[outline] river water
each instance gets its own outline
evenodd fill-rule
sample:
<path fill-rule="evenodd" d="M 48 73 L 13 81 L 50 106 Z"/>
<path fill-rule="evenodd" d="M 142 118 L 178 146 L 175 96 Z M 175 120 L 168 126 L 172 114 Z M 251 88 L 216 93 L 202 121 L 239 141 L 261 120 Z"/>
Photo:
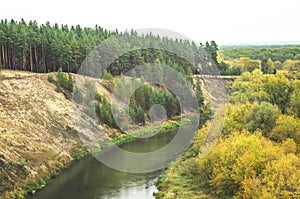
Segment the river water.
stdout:
<path fill-rule="evenodd" d="M 155 184 L 158 179 L 163 172 L 162 170 L 146 173 L 139 174 L 135 173 L 128 173 L 115 170 L 106 166 L 93 157 L 92 156 L 80 160 L 73 165 L 47 184 L 45 188 L 33 195 L 33 199 L 150 199 L 154 198 L 153 193 L 158 191 Z M 164 146 L 171 141 L 176 134 L 177 129 L 169 131 L 147 138 L 142 138 L 120 145 L 120 147 L 128 151 L 137 152 L 147 152 L 156 150 Z"/>

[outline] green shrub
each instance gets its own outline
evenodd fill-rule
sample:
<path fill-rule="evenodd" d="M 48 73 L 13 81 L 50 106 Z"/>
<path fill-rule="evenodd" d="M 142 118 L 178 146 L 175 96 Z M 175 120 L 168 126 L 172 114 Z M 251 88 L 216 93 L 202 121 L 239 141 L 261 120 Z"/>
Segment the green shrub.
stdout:
<path fill-rule="evenodd" d="M 56 78 L 56 82 L 52 74 L 51 73 L 48 77 L 48 81 L 56 84 L 56 90 L 63 93 L 67 99 L 71 99 L 74 85 L 74 79 L 70 73 L 67 77 L 64 73 L 63 73 L 61 68 L 60 68 L 57 73 Z"/>
<path fill-rule="evenodd" d="M 246 126 L 248 129 L 249 130 L 253 132 L 258 129 L 261 129 L 266 136 L 272 129 L 276 124 L 276 119 L 279 111 L 276 107 L 271 104 L 267 102 L 262 102 L 261 104 L 257 105 L 255 105 L 248 116 L 246 120 Z"/>
<path fill-rule="evenodd" d="M 48 81 L 51 83 L 56 83 L 56 82 L 54 78 L 53 74 L 49 74 L 48 77 Z"/>
<path fill-rule="evenodd" d="M 58 92 L 62 92 L 62 87 L 66 84 L 67 80 L 67 79 L 64 73 L 63 73 L 61 68 L 60 68 L 57 73 L 56 80 L 56 88 Z"/>
<path fill-rule="evenodd" d="M 97 91 L 95 94 L 95 98 L 98 102 L 102 102 L 102 98 L 101 93 L 100 95 Z"/>
<path fill-rule="evenodd" d="M 107 80 L 112 80 L 112 75 L 106 70 L 103 72 L 102 79 Z"/>

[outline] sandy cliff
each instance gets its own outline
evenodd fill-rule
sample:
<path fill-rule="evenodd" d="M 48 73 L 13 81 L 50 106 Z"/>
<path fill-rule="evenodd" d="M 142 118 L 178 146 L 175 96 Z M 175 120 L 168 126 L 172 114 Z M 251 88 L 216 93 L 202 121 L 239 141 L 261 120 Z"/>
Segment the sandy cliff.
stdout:
<path fill-rule="evenodd" d="M 56 92 L 55 85 L 47 81 L 48 74 L 38 74 L 16 71 L 1 70 L 0 73 L 0 198 L 12 198 L 24 195 L 24 190 L 34 190 L 54 175 L 65 165 L 83 154 L 82 144 L 75 130 L 73 120 L 70 113 L 72 105 L 72 101 L 66 99 L 62 93 Z"/>

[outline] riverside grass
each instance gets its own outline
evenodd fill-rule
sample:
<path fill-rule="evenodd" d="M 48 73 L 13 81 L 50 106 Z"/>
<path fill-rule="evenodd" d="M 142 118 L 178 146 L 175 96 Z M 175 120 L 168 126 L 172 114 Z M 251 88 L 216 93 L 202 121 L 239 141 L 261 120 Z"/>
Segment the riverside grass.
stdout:
<path fill-rule="evenodd" d="M 132 141 L 142 136 L 154 134 L 161 132 L 166 132 L 169 130 L 177 128 L 181 126 L 183 126 L 188 125 L 192 123 L 191 121 L 184 121 L 170 120 L 160 125 L 150 126 L 151 127 L 148 126 L 144 128 L 139 129 L 129 133 L 130 134 L 120 134 L 122 135 L 115 138 L 114 138 L 109 141 L 104 143 L 98 148 L 96 148 L 89 151 L 94 154 L 99 153 L 106 149 L 123 143 Z"/>

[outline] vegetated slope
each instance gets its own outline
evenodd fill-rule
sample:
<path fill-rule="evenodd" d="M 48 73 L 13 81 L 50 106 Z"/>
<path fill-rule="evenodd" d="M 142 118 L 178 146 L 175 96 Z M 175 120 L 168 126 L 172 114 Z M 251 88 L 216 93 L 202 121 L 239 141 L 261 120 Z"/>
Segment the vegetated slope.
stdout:
<path fill-rule="evenodd" d="M 72 101 L 65 98 L 63 94 L 56 91 L 55 85 L 47 81 L 48 74 L 38 74 L 16 71 L 1 70 L 0 73 L 0 198 L 16 198 L 24 195 L 26 190 L 29 194 L 42 186 L 69 162 L 80 157 L 85 153 L 82 144 L 74 127 L 72 116 L 70 112 L 72 105 Z"/>
<path fill-rule="evenodd" d="M 48 74 L 39 74 L 26 72 L 6 70 L 0 70 L 0 174 L 0 198 L 22 198 L 22 196 L 30 194 L 43 187 L 49 179 L 53 177 L 70 162 L 81 157 L 86 153 L 81 141 L 75 128 L 71 108 L 73 104 L 72 101 L 66 98 L 63 93 L 57 92 L 55 84 L 48 82 Z M 104 131 L 103 137 L 114 137 L 120 135 L 117 131 L 104 124 L 101 126 L 95 123 L 95 127 Z M 110 92 L 98 83 L 95 85 L 97 90 L 100 94 L 110 98 Z M 84 121 L 90 118 L 84 111 L 75 114 L 78 121 Z M 94 137 L 94 132 L 85 132 L 84 136 L 91 135 L 86 139 L 98 141 L 104 138 Z M 203 87 L 204 92 L 209 95 L 207 90 Z"/>
<path fill-rule="evenodd" d="M 199 130 L 192 146 L 186 154 L 181 157 L 168 168 L 165 175 L 158 184 L 160 192 L 156 193 L 157 198 L 268 198 L 299 198 L 300 188 L 300 160 L 299 153 L 300 113 L 299 104 L 300 80 L 289 81 L 283 74 L 271 75 L 263 75 L 258 69 L 251 73 L 247 72 L 234 81 L 232 94 L 229 98 L 222 133 L 218 142 L 207 156 L 202 155 L 206 148 L 203 141 L 209 129 L 214 126 L 209 122 Z"/>
<path fill-rule="evenodd" d="M 118 137 L 120 135 L 119 130 L 110 128 L 108 124 L 104 124 L 100 125 L 89 116 L 82 103 L 76 103 L 76 106 L 83 107 L 76 110 L 82 110 L 73 114 L 72 104 L 72 100 L 66 98 L 63 92 L 57 92 L 57 86 L 53 83 L 49 82 L 49 75 L 18 71 L 4 70 L 0 70 L 0 198 L 22 198 L 27 195 L 30 195 L 44 186 L 47 182 L 64 168 L 73 160 L 81 157 L 87 153 L 78 135 L 84 131 L 83 136 L 85 139 L 90 140 L 95 144 L 99 144 L 101 140 Z M 104 97 L 111 98 L 111 92 L 102 86 L 99 81 L 95 81 L 97 93 Z M 95 131 L 87 132 L 86 128 L 81 129 L 75 128 L 74 121 L 75 117 L 77 122 L 83 124 L 87 121 L 93 126 Z M 98 130 L 105 132 L 100 135 L 94 132 Z M 82 91 L 84 95 L 88 91 Z"/>

